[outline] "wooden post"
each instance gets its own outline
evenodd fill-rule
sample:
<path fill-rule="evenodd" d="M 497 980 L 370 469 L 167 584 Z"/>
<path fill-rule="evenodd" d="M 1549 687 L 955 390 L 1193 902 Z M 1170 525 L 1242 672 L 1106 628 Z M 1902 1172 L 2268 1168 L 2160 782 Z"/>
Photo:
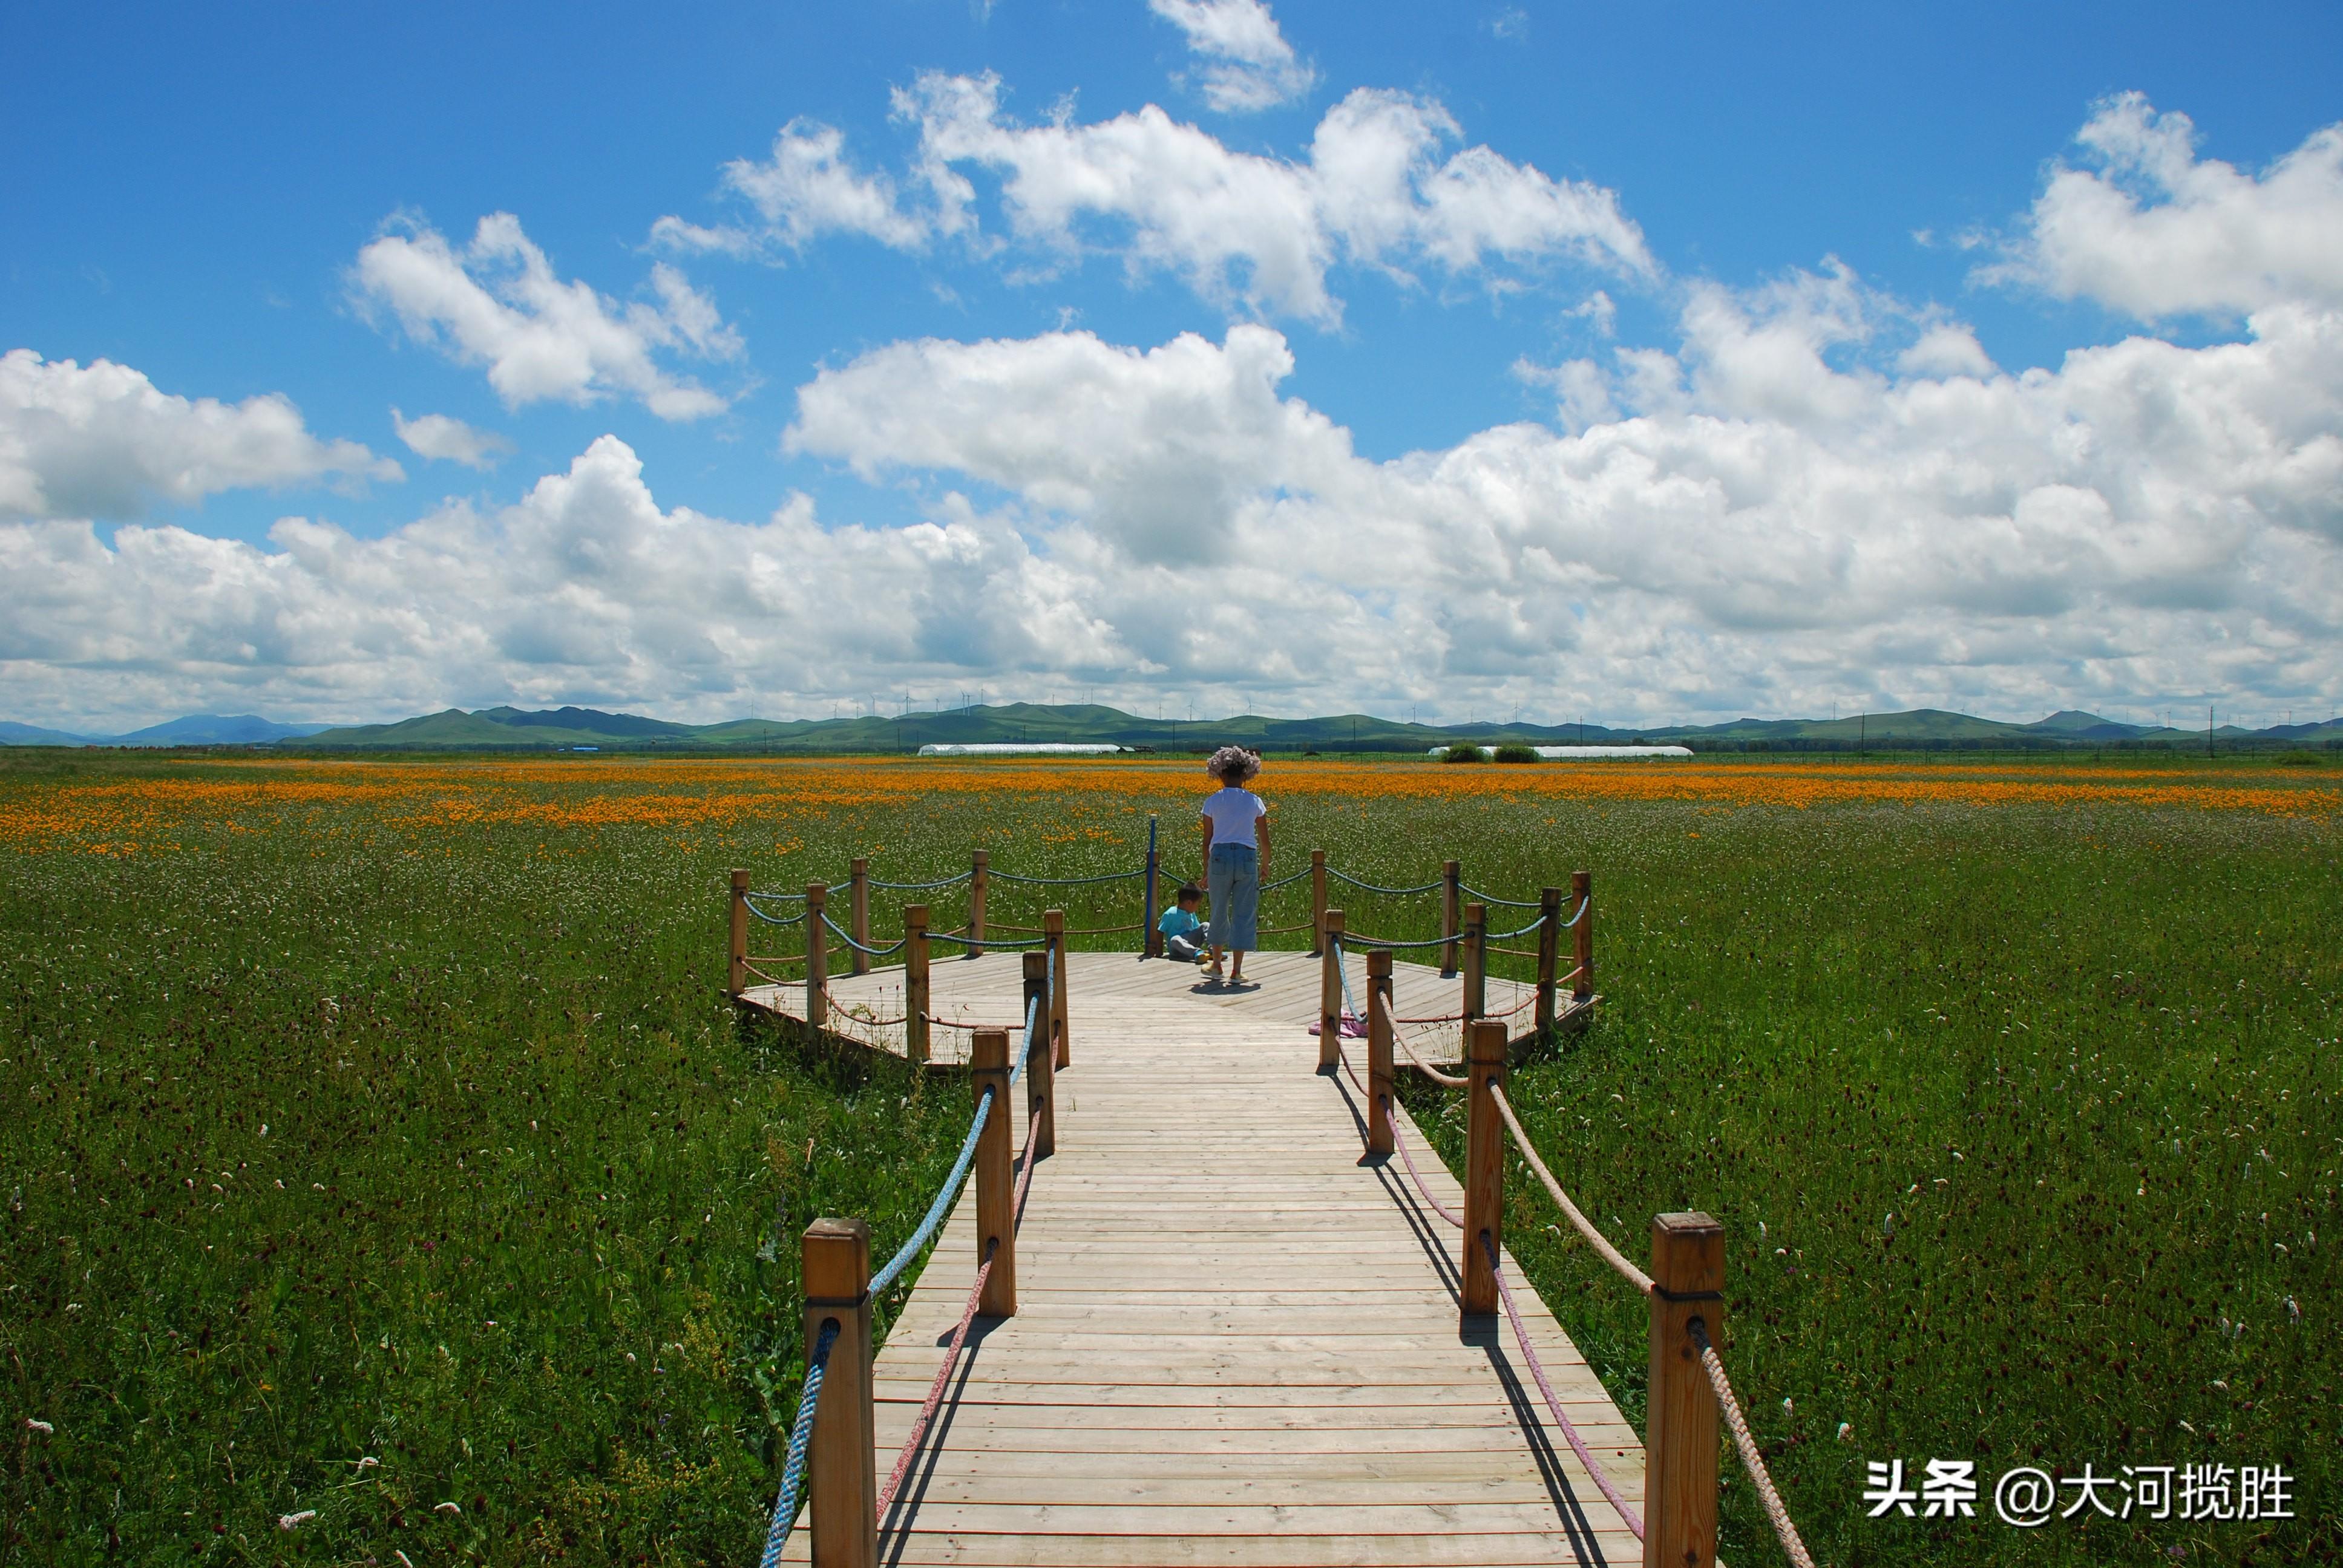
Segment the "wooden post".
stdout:
<path fill-rule="evenodd" d="M 1144 865 L 1144 891 L 1142 902 L 1142 957 L 1150 959 L 1163 957 L 1163 940 L 1157 924 L 1160 859 L 1157 844 L 1158 818 L 1156 813 L 1150 813 L 1148 826 L 1148 845 Z"/>
<path fill-rule="evenodd" d="M 1461 869 L 1459 861 L 1452 859 L 1443 862 L 1443 926 L 1442 970 L 1444 975 L 1454 975 L 1458 969 L 1457 940 L 1459 926 L 1461 887 Z"/>
<path fill-rule="evenodd" d="M 1561 939 L 1562 890 L 1550 886 L 1540 890 L 1540 923 L 1538 934 L 1536 1030 L 1542 1035 L 1552 1030 L 1555 1025 L 1558 960 Z"/>
<path fill-rule="evenodd" d="M 1589 872 L 1582 870 L 1572 873 L 1570 906 L 1574 911 L 1584 906 L 1574 928 L 1574 963 L 1576 973 L 1573 985 L 1574 1001 L 1584 1001 L 1593 995 L 1594 953 L 1594 919 L 1591 902 L 1591 877 Z"/>
<path fill-rule="evenodd" d="M 1044 935 L 1048 952 L 1054 957 L 1054 980 L 1051 986 L 1050 1010 L 1051 1031 L 1055 1043 L 1055 1067 L 1065 1070 L 1070 1064 L 1070 1039 L 1068 997 L 1069 964 L 1065 934 L 1065 918 L 1063 910 L 1053 909 L 1043 911 Z"/>
<path fill-rule="evenodd" d="M 1463 1016 L 1463 1027 L 1467 1034 L 1486 1011 L 1486 906 L 1477 901 L 1465 906 L 1462 940 L 1463 950 L 1462 997 L 1460 1010 Z"/>
<path fill-rule="evenodd" d="M 989 883 L 989 851 L 979 849 L 973 852 L 970 898 L 969 945 L 964 950 L 970 959 L 981 956 L 986 930 L 986 915 Z"/>
<path fill-rule="evenodd" d="M 1469 1089 L 1463 1244 L 1462 1312 L 1468 1316 L 1496 1312 L 1501 1305 L 1490 1256 L 1481 1239 L 1484 1233 L 1493 1248 L 1503 1248 L 1503 1129 L 1489 1088 L 1503 1081 L 1507 1060 L 1506 1029 L 1501 1020 L 1481 1020 L 1465 1026 Z"/>
<path fill-rule="evenodd" d="M 1372 1154 L 1388 1157 L 1394 1150 L 1391 1101 L 1393 1093 L 1393 954 L 1385 949 L 1367 954 L 1368 1053 L 1369 1148 Z"/>
<path fill-rule="evenodd" d="M 817 881 L 807 884 L 806 900 L 806 982 L 807 990 L 806 1021 L 809 1026 L 821 1027 L 827 1023 L 827 979 L 826 929 L 823 923 L 828 884 Z"/>
<path fill-rule="evenodd" d="M 1698 1319 L 1711 1344 L 1724 1344 L 1722 1283 L 1724 1251 L 1722 1226 L 1705 1212 L 1661 1213 L 1654 1221 L 1646 1458 L 1644 1564 L 1649 1568 L 1711 1568 L 1715 1561 L 1719 1422 L 1717 1407 L 1689 1326 Z"/>
<path fill-rule="evenodd" d="M 1030 1118 L 1038 1111 L 1040 1118 L 1029 1142 L 1028 1161 L 1042 1158 L 1054 1152 L 1054 1051 L 1051 1041 L 1052 1021 L 1047 995 L 1046 956 L 1039 951 L 1028 951 L 1022 955 L 1023 1017 L 1036 1019 L 1035 1029 L 1029 1040 L 1026 1078 L 1029 1090 L 1027 1113 Z"/>
<path fill-rule="evenodd" d="M 1346 927 L 1344 911 L 1339 908 L 1324 910 L 1321 985 L 1319 1069 L 1335 1069 L 1339 1060 L 1340 1024 L 1344 1007 L 1338 957 Z"/>
<path fill-rule="evenodd" d="M 850 930 L 855 946 L 851 950 L 851 972 L 858 976 L 870 973 L 871 966 L 870 956 L 860 950 L 870 943 L 869 897 L 868 857 L 855 857 L 850 861 Z"/>
<path fill-rule="evenodd" d="M 931 995 L 929 940 L 929 905 L 917 904 L 905 907 L 905 981 L 906 1058 L 913 1065 L 928 1062 L 930 1053 L 930 1006 Z"/>
<path fill-rule="evenodd" d="M 978 1304 L 981 1315 L 1011 1317 L 1016 1312 L 1014 1194 L 1011 1128 L 1016 1117 L 1010 1097 L 1009 1035 L 1006 1030 L 980 1030 L 971 1035 L 971 1091 L 979 1103 L 990 1091 L 994 1100 L 979 1139 L 972 1169 L 976 1190 L 978 1261 L 980 1267 L 990 1248 L 992 1265 Z"/>
<path fill-rule="evenodd" d="M 728 994 L 736 1001 L 747 987 L 747 940 L 749 915 L 747 897 L 749 888 L 750 872 L 747 869 L 735 868 L 730 871 L 729 889 Z"/>
<path fill-rule="evenodd" d="M 1311 855 L 1312 917 L 1312 956 L 1319 956 L 1324 950 L 1324 931 L 1328 896 L 1326 864 L 1327 854 L 1323 849 L 1312 849 Z"/>
<path fill-rule="evenodd" d="M 871 1305 L 866 1293 L 870 1274 L 869 1227 L 861 1219 L 820 1218 L 809 1226 L 801 1239 L 801 1275 L 805 1298 L 804 1342 L 810 1356 L 824 1321 L 835 1319 L 840 1327 L 829 1356 L 810 1438 L 806 1494 L 810 1515 L 811 1559 L 824 1568 L 874 1568 L 877 1563 L 875 1433 L 871 1367 Z"/>

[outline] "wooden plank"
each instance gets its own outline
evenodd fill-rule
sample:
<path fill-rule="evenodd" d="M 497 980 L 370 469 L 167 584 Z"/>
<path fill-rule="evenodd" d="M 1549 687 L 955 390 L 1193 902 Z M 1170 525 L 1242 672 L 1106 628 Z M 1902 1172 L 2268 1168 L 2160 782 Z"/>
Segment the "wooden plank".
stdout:
<path fill-rule="evenodd" d="M 1067 954 L 1069 1026 L 1084 1048 L 1056 1084 L 1057 1149 L 1038 1169 L 1017 1236 L 1016 1316 L 981 1320 L 948 1386 L 950 1396 L 880 1535 L 882 1560 L 906 1564 L 1633 1563 L 1640 1552 L 1555 1430 L 1512 1337 L 1457 1320 L 1458 1233 L 1431 1214 L 1401 1170 L 1363 1158 L 1363 1103 L 1346 1080 L 1315 1071 L 1321 1041 L 1306 1032 L 1322 1000 L 1320 967 L 1299 952 L 1257 952 L 1247 964 L 1260 989 L 1234 993 L 1199 986 L 1192 969 L 1110 951 Z M 874 1464 L 890 1469 L 942 1358 L 977 1261 L 977 1200 L 964 1192 L 872 1367 Z M 1628 1496 L 1643 1492 L 1642 1448 L 1564 1331 L 1526 1296 L 1527 1331 L 1572 1421 Z M 1021 952 L 932 964 L 929 1010 L 936 1017 L 1018 1029 L 1023 1003 Z M 1458 982 L 1403 960 L 1393 964 L 1395 1013 L 1454 1011 Z M 900 970 L 831 980 L 839 1010 L 891 1017 L 902 1008 Z M 1458 1030 L 1425 1025 L 1408 1031 L 1418 1050 L 1453 1058 Z M 966 1061 L 969 1031 L 936 1028 L 934 1058 Z M 1491 1010 L 1509 1008 L 1529 988 L 1491 976 Z M 902 1029 L 864 1025 L 873 1049 L 901 1050 Z M 1436 1162 L 1424 1179 L 1453 1207 L 1462 1191 Z M 803 1006 L 802 988 L 769 988 L 778 1010 Z M 792 1535 L 787 1560 L 807 1560 L 803 1529 Z M 1393 1120 L 1421 1151 L 1424 1141 L 1402 1111 Z M 1364 1042 L 1342 1041 L 1357 1071 Z"/>

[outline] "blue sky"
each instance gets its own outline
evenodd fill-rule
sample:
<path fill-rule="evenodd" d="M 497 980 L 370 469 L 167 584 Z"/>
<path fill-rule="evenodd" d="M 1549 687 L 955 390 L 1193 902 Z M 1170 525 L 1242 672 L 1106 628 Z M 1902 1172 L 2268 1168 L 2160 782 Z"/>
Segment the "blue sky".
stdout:
<path fill-rule="evenodd" d="M 497 701 L 592 701 L 692 717 L 828 709 L 844 694 L 1093 689 L 1139 707 L 1493 710 L 1652 720 L 1932 703 L 2015 714 L 2071 704 L 2134 717 L 2211 697 L 2248 719 L 2337 701 L 2338 385 L 2326 352 L 2343 297 L 2343 158 L 2321 135 L 2343 116 L 2343 15 L 2331 6 L 1821 7 L 1326 6 L 1216 0 L 840 7 L 17 9 L 2 24 L 14 82 L 0 107 L 0 350 L 24 350 L 0 392 L 0 711 L 40 722 L 131 721 L 206 706 L 341 719 Z"/>

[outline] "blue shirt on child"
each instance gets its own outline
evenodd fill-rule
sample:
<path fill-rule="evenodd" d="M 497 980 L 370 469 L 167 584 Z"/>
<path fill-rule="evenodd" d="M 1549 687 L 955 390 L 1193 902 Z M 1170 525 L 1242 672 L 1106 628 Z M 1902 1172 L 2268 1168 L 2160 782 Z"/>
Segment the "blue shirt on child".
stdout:
<path fill-rule="evenodd" d="M 1175 905 L 1165 910 L 1159 922 L 1159 931 L 1167 938 L 1189 935 L 1202 929 L 1203 922 L 1196 914 Z"/>

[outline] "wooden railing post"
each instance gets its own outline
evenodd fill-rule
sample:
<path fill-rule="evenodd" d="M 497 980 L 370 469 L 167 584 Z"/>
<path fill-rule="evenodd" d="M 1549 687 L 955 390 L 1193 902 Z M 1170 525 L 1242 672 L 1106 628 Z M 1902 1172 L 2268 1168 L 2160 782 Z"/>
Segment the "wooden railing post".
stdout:
<path fill-rule="evenodd" d="M 1312 849 L 1311 854 L 1312 920 L 1312 956 L 1319 956 L 1324 950 L 1325 918 L 1328 906 L 1328 889 L 1326 866 L 1327 853 L 1322 849 Z"/>
<path fill-rule="evenodd" d="M 1454 975 L 1458 969 L 1458 942 L 1461 889 L 1461 869 L 1459 861 L 1452 859 L 1443 861 L 1442 881 L 1442 932 L 1444 941 L 1442 950 L 1442 970 L 1444 975 Z"/>
<path fill-rule="evenodd" d="M 973 852 L 970 896 L 970 922 L 968 935 L 970 941 L 965 950 L 968 958 L 981 957 L 986 931 L 986 917 L 989 883 L 989 850 L 978 849 Z"/>
<path fill-rule="evenodd" d="M 1022 955 L 1023 1008 L 1021 1016 L 1036 1020 L 1027 1045 L 1026 1081 L 1029 1089 L 1027 1115 L 1040 1115 L 1029 1144 L 1028 1161 L 1046 1157 L 1054 1151 L 1054 1050 L 1052 1047 L 1052 1020 L 1047 997 L 1046 956 L 1039 951 L 1027 951 Z"/>
<path fill-rule="evenodd" d="M 1069 964 L 1065 931 L 1065 916 L 1062 910 L 1052 909 L 1043 911 L 1044 935 L 1048 952 L 1053 957 L 1054 980 L 1050 987 L 1051 1030 L 1055 1042 L 1055 1066 L 1061 1070 L 1070 1066 L 1069 990 Z"/>
<path fill-rule="evenodd" d="M 1394 1150 L 1391 1101 L 1393 1092 L 1393 955 L 1388 950 L 1377 950 L 1367 954 L 1368 1061 L 1369 1152 L 1387 1158 Z"/>
<path fill-rule="evenodd" d="M 1542 1035 L 1552 1030 L 1555 1025 L 1562 893 L 1560 888 L 1547 887 L 1541 890 L 1538 937 L 1536 1030 Z"/>
<path fill-rule="evenodd" d="M 1010 1097 L 1009 1033 L 1003 1030 L 980 1030 L 972 1034 L 970 1060 L 972 1093 L 977 1103 L 990 1091 L 994 1101 L 979 1137 L 973 1165 L 976 1197 L 977 1260 L 980 1267 L 989 1252 L 992 1265 L 979 1300 L 979 1312 L 994 1317 L 1012 1317 L 1016 1311 L 1014 1196 L 1011 1129 L 1016 1117 Z"/>
<path fill-rule="evenodd" d="M 747 896 L 749 890 L 750 873 L 747 869 L 735 869 L 730 871 L 729 887 L 728 994 L 736 1001 L 747 988 L 747 941 L 749 915 Z"/>
<path fill-rule="evenodd" d="M 1150 813 L 1148 822 L 1148 844 L 1144 865 L 1144 886 L 1141 925 L 1143 957 L 1152 959 L 1163 956 L 1163 941 L 1158 924 L 1158 896 L 1160 860 L 1157 841 L 1158 814 Z"/>
<path fill-rule="evenodd" d="M 1715 1560 L 1719 1413 L 1690 1325 L 1699 1320 L 1711 1344 L 1724 1344 L 1723 1296 L 1724 1242 L 1720 1223 L 1704 1212 L 1658 1214 L 1654 1222 L 1647 1423 L 1644 1563 L 1647 1568 L 1711 1568 Z"/>
<path fill-rule="evenodd" d="M 851 970 L 856 976 L 868 974 L 871 968 L 870 956 L 860 950 L 870 943 L 869 895 L 868 857 L 854 857 L 850 862 L 850 932 L 856 946 L 851 952 Z"/>
<path fill-rule="evenodd" d="M 1594 918 L 1591 902 L 1591 874 L 1581 869 L 1571 874 L 1570 904 L 1573 910 L 1584 909 L 1574 927 L 1574 947 L 1575 975 L 1573 984 L 1574 1001 L 1583 1001 L 1592 996 L 1594 988 Z"/>
<path fill-rule="evenodd" d="M 870 1269 L 869 1227 L 861 1219 L 820 1218 L 809 1226 L 801 1239 L 801 1276 L 805 1296 L 804 1342 L 809 1357 L 825 1321 L 835 1319 L 840 1327 L 829 1356 L 810 1438 L 806 1494 L 810 1515 L 811 1561 L 824 1568 L 874 1568 L 877 1563 L 875 1437 L 871 1359 L 871 1306 L 867 1294 Z"/>
<path fill-rule="evenodd" d="M 807 884 L 806 948 L 807 1024 L 818 1028 L 825 1025 L 827 1019 L 827 969 L 825 912 L 828 884 L 817 881 Z"/>
<path fill-rule="evenodd" d="M 1489 1248 L 1503 1249 L 1503 1130 L 1489 1089 L 1503 1081 L 1508 1054 L 1505 1025 L 1497 1020 L 1468 1023 L 1465 1037 L 1469 1085 L 1464 1211 L 1462 1312 L 1468 1316 L 1496 1312 L 1501 1306 Z"/>
<path fill-rule="evenodd" d="M 1339 1061 L 1340 1025 L 1344 1008 L 1339 955 L 1347 922 L 1342 910 L 1332 907 L 1324 911 L 1320 1005 L 1320 1047 L 1318 1065 L 1322 1070 L 1335 1068 Z"/>
<path fill-rule="evenodd" d="M 1463 961 L 1460 1011 L 1463 1014 L 1463 1027 L 1468 1035 L 1474 1023 L 1486 1014 L 1486 906 L 1477 901 L 1465 906 L 1462 934 Z"/>
<path fill-rule="evenodd" d="M 928 1062 L 931 1051 L 930 1017 L 931 991 L 930 968 L 929 927 L 929 906 L 922 904 L 907 905 L 904 913 L 906 1058 L 913 1065 Z"/>

